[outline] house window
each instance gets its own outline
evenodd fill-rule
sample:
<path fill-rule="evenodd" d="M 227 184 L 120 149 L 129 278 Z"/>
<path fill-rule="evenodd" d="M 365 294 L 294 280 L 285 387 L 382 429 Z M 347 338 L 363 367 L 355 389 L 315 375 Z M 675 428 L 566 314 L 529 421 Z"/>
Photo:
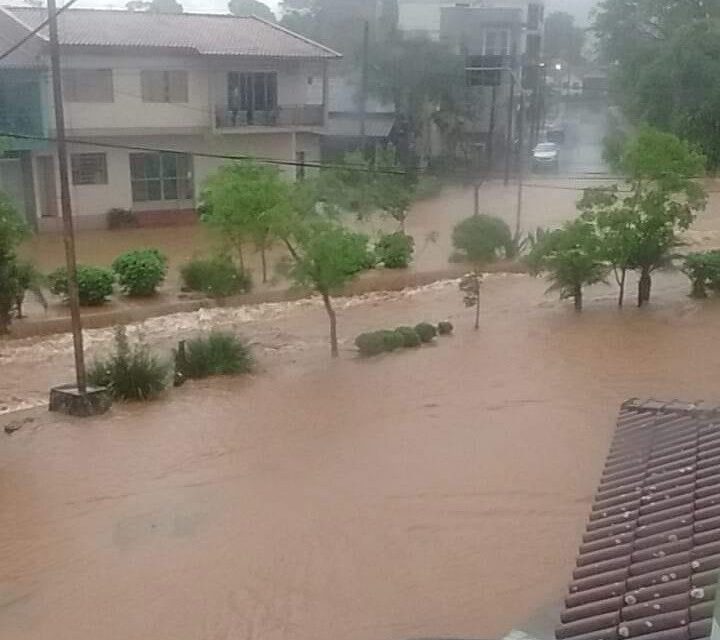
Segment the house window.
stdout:
<path fill-rule="evenodd" d="M 304 180 L 306 174 L 305 159 L 306 155 L 304 151 L 297 151 L 296 154 L 296 179 L 301 181 Z"/>
<path fill-rule="evenodd" d="M 81 153 L 71 155 L 72 181 L 74 185 L 101 185 L 108 184 L 106 153 Z"/>
<path fill-rule="evenodd" d="M 252 73 L 228 73 L 228 96 L 230 111 L 236 111 L 241 110 L 250 112 L 255 111 L 271 111 L 277 107 L 277 74 L 273 72 L 256 72 Z"/>
<path fill-rule="evenodd" d="M 84 103 L 109 103 L 114 101 L 113 74 L 111 69 L 65 69 L 62 76 L 63 82 L 64 97 L 67 102 Z"/>
<path fill-rule="evenodd" d="M 181 70 L 141 70 L 141 90 L 143 102 L 166 103 L 188 103 L 188 75 L 187 71 Z"/>
<path fill-rule="evenodd" d="M 192 160 L 190 155 L 177 153 L 131 153 L 130 158 L 132 196 L 133 202 L 141 202 L 171 200 L 186 200 L 192 198 Z"/>

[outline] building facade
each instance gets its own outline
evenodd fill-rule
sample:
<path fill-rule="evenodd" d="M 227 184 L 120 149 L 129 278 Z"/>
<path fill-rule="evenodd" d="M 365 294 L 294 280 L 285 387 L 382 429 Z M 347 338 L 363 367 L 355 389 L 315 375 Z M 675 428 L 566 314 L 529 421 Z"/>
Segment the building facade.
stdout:
<path fill-rule="evenodd" d="M 231 156 L 294 162 L 302 166 L 283 166 L 283 171 L 291 178 L 304 172 L 302 164 L 320 160 L 320 138 L 326 133 L 328 116 L 328 65 L 340 55 L 323 46 L 258 18 L 192 14 L 167 15 L 120 11 L 70 9 L 58 18 L 62 54 L 64 105 L 70 157 L 71 196 L 75 221 L 79 228 L 101 228 L 107 225 L 109 209 L 128 209 L 140 224 L 171 224 L 194 219 L 197 201 L 205 179 Z M 35 73 L 35 89 L 22 100 L 41 116 L 23 124 L 9 114 L 0 123 L 0 136 L 33 130 L 33 139 L 7 138 L 18 158 L 22 190 L 14 190 L 27 219 L 40 230 L 60 229 L 59 179 L 54 138 L 53 104 L 50 98 L 46 35 L 42 30 L 32 42 L 31 56 L 9 61 L 0 71 L 0 113 L 12 113 L 10 75 Z M 26 32 L 38 26 L 47 15 L 43 9 L 15 8 L 0 11 L 0 40 L 17 41 L 18 27 Z"/>

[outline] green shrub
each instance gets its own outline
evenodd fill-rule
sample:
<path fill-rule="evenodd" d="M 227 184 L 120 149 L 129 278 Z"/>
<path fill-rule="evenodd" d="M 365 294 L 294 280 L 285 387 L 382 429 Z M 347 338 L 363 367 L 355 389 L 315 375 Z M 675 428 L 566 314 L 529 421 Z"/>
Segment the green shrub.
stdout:
<path fill-rule="evenodd" d="M 382 235 L 376 244 L 375 251 L 378 261 L 384 264 L 386 268 L 392 269 L 407 268 L 411 261 L 414 250 L 414 240 L 412 236 L 399 232 L 395 233 Z"/>
<path fill-rule="evenodd" d="M 494 261 L 502 251 L 506 257 L 512 257 L 515 253 L 515 247 L 510 229 L 504 221 L 498 218 L 486 215 L 480 215 L 467 218 L 456 225 L 452 234 L 453 247 L 469 261 L 475 263 L 482 263 Z"/>
<path fill-rule="evenodd" d="M 203 378 L 214 375 L 227 375 L 249 373 L 253 369 L 254 361 L 249 345 L 233 334 L 218 332 L 211 332 L 209 336 L 192 340 L 187 343 L 184 362 L 180 363 L 181 373 L 187 378 Z"/>
<path fill-rule="evenodd" d="M 250 291 L 252 282 L 249 274 L 237 268 L 230 258 L 225 256 L 219 256 L 211 258 L 193 259 L 181 267 L 181 276 L 185 287 L 191 290 L 201 292 L 213 297 L 224 297 Z"/>
<path fill-rule="evenodd" d="M 385 350 L 391 352 L 404 347 L 404 339 L 403 335 L 396 331 L 392 330 L 384 330 L 379 333 L 381 333 Z"/>
<path fill-rule="evenodd" d="M 124 293 L 131 296 L 149 296 L 154 294 L 157 287 L 164 281 L 167 271 L 167 258 L 156 249 L 142 249 L 127 252 L 116 258 L 111 266 L 117 277 L 117 281 Z"/>
<path fill-rule="evenodd" d="M 139 343 L 130 347 L 124 327 L 120 327 L 116 330 L 115 339 L 115 351 L 108 358 L 95 361 L 88 372 L 88 382 L 94 386 L 107 387 L 114 398 L 122 400 L 148 400 L 160 393 L 166 386 L 168 380 L 169 366 L 156 358 L 146 345 Z"/>
<path fill-rule="evenodd" d="M 442 336 L 446 336 L 452 334 L 454 328 L 452 323 L 448 321 L 444 321 L 439 323 L 437 328 L 438 334 Z"/>
<path fill-rule="evenodd" d="M 77 265 L 77 275 L 80 305 L 89 306 L 100 305 L 105 302 L 107 297 L 113 293 L 114 276 L 112 271 L 101 267 Z M 54 295 L 68 296 L 68 280 L 66 267 L 62 267 L 49 274 L 48 281 L 50 290 Z"/>
<path fill-rule="evenodd" d="M 683 270 L 690 279 L 692 283 L 692 287 L 691 296 L 697 298 L 703 298 L 707 297 L 707 289 L 720 293 L 720 251 L 716 250 L 701 253 L 692 253 L 686 256 L 683 267 Z"/>
<path fill-rule="evenodd" d="M 367 357 L 378 355 L 386 350 L 383 332 L 366 332 L 357 336 L 355 340 L 355 344 L 362 356 Z"/>
<path fill-rule="evenodd" d="M 432 341 L 436 337 L 437 333 L 435 326 L 427 322 L 423 322 L 416 325 L 415 330 L 420 337 L 423 343 L 428 343 Z"/>
<path fill-rule="evenodd" d="M 421 345 L 422 341 L 419 335 L 416 330 L 412 327 L 406 326 L 401 326 L 396 329 L 396 332 L 402 336 L 403 340 L 403 346 L 406 348 L 411 348 L 416 347 Z"/>

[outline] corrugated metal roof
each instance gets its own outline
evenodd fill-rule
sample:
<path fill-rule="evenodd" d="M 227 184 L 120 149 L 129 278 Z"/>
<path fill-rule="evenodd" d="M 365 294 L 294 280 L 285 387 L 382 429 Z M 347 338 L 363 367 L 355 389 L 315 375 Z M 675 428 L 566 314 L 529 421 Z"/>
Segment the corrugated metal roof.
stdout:
<path fill-rule="evenodd" d="M 115 10 L 71 9 L 58 16 L 60 44 L 68 46 L 153 47 L 187 51 L 203 55 L 233 55 L 281 58 L 335 58 L 341 56 L 337 52 L 274 24 L 253 16 L 245 17 L 204 14 L 164 14 Z M 47 10 L 27 7 L 5 7 L 8 11 L 33 30 L 47 17 Z"/>
<path fill-rule="evenodd" d="M 720 407 L 672 403 L 632 401 L 624 405 L 585 533 L 556 636 L 560 640 L 617 640 L 642 636 L 642 640 L 704 640 L 710 636 L 717 584 L 720 576 Z"/>

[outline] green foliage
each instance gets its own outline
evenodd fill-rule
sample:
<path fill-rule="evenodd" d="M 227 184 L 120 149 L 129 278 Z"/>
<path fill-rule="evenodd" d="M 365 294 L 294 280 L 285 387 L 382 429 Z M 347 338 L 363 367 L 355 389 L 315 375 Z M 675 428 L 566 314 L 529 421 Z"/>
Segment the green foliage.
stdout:
<path fill-rule="evenodd" d="M 217 256 L 209 258 L 194 258 L 181 267 L 180 274 L 185 287 L 193 291 L 201 292 L 213 297 L 225 297 L 250 291 L 252 287 L 252 281 L 249 274 L 236 266 L 228 256 Z"/>
<path fill-rule="evenodd" d="M 399 232 L 389 234 L 383 234 L 378 241 L 375 247 L 375 253 L 378 261 L 384 264 L 385 268 L 396 269 L 407 268 L 411 262 L 414 250 L 414 240 L 412 236 Z"/>
<path fill-rule="evenodd" d="M 422 322 L 415 326 L 415 330 L 423 343 L 429 343 L 435 338 L 437 334 L 437 330 L 435 326 L 431 324 L 426 322 Z"/>
<path fill-rule="evenodd" d="M 683 270 L 691 280 L 692 286 L 691 296 L 697 298 L 706 298 L 708 294 L 708 289 L 714 292 L 720 292 L 720 251 L 715 250 L 701 253 L 692 253 L 686 256 L 683 265 Z"/>
<path fill-rule="evenodd" d="M 124 293 L 131 296 L 150 296 L 155 294 L 157 287 L 164 281 L 167 271 L 167 258 L 158 249 L 142 249 L 127 252 L 118 257 L 112 264 L 112 268 L 117 277 L 117 281 Z"/>
<path fill-rule="evenodd" d="M 385 351 L 391 352 L 404 347 L 405 340 L 403 335 L 397 331 L 391 330 L 384 330 L 380 332 L 382 336 Z"/>
<path fill-rule="evenodd" d="M 165 389 L 170 369 L 167 363 L 163 363 L 155 357 L 147 346 L 141 343 L 130 346 L 124 327 L 117 327 L 115 335 L 115 350 L 109 357 L 95 361 L 88 372 L 88 382 L 94 386 L 107 387 L 114 398 L 121 400 L 149 400 Z"/>
<path fill-rule="evenodd" d="M 415 328 L 408 326 L 400 326 L 395 331 L 403 338 L 403 346 L 406 348 L 413 348 L 421 345 L 422 341 Z"/>
<path fill-rule="evenodd" d="M 16 303 L 19 296 L 25 292 L 20 278 L 20 268 L 17 258 L 16 249 L 26 232 L 25 228 L 10 200 L 0 191 L 0 334 L 6 333 L 11 323 L 11 312 Z"/>
<path fill-rule="evenodd" d="M 228 5 L 228 9 L 231 14 L 238 16 L 248 16 L 253 15 L 265 20 L 272 22 L 276 22 L 276 16 L 268 6 L 258 0 L 229 0 Z"/>
<path fill-rule="evenodd" d="M 443 321 L 438 324 L 438 334 L 443 336 L 452 335 L 454 328 L 452 323 L 448 321 Z"/>
<path fill-rule="evenodd" d="M 486 215 L 478 215 L 466 219 L 456 225 L 452 234 L 453 247 L 464 256 L 466 260 L 477 264 L 491 262 L 504 252 L 506 256 L 514 253 L 512 234 L 507 224 L 501 219 Z"/>
<path fill-rule="evenodd" d="M 206 337 L 199 338 L 189 341 L 186 346 L 186 354 L 181 373 L 188 378 L 203 378 L 215 375 L 228 375 L 249 373 L 253 370 L 254 360 L 250 348 L 246 343 L 233 334 L 218 332 L 212 332 Z"/>
<path fill-rule="evenodd" d="M 720 93 L 716 88 L 716 79 L 720 73 L 720 4 L 703 0 L 633 0 L 605 0 L 599 4 L 593 29 L 598 36 L 601 50 L 613 70 L 613 83 L 616 96 L 631 119 L 649 124 L 687 139 L 702 150 L 713 168 L 720 165 L 720 132 L 717 115 L 720 111 Z"/>
<path fill-rule="evenodd" d="M 384 333 L 377 331 L 375 332 L 368 332 L 358 335 L 355 340 L 355 344 L 362 356 L 367 357 L 378 355 L 386 351 Z"/>
<path fill-rule="evenodd" d="M 104 304 L 109 296 L 113 293 L 114 275 L 112 271 L 101 267 L 81 265 L 77 265 L 77 275 L 79 299 L 80 304 L 84 306 L 95 306 Z M 66 267 L 60 267 L 47 276 L 50 290 L 53 294 L 66 297 L 68 293 L 68 279 Z"/>
<path fill-rule="evenodd" d="M 572 15 L 565 12 L 552 12 L 545 18 L 544 56 L 548 59 L 559 59 L 571 64 L 578 64 L 583 62 L 582 53 L 585 37 L 584 29 L 575 25 L 575 19 Z"/>
<path fill-rule="evenodd" d="M 583 219 L 579 219 L 567 223 L 560 229 L 548 233 L 532 252 L 529 260 L 541 270 L 547 272 L 552 282 L 551 290 L 559 290 L 561 299 L 574 298 L 576 311 L 582 310 L 582 291 L 583 287 L 605 281 L 608 270 L 600 251 L 600 246 L 593 224 Z"/>

